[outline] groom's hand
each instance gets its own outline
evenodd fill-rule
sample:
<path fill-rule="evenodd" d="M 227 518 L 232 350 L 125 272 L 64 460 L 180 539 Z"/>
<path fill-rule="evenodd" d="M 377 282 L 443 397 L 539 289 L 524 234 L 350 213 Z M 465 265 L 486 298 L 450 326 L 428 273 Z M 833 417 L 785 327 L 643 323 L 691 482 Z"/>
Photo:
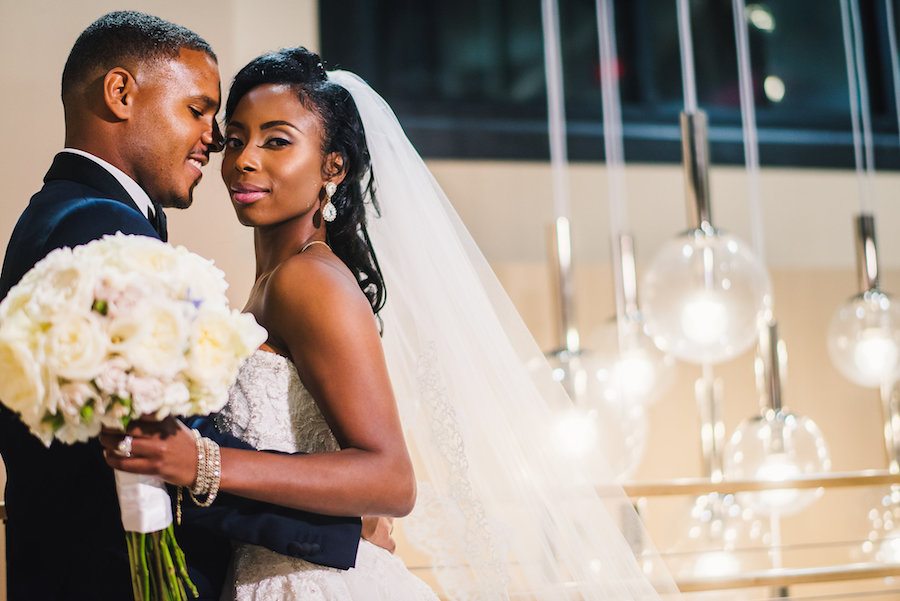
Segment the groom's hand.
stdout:
<path fill-rule="evenodd" d="M 391 553 L 395 553 L 396 543 L 392 536 L 393 526 L 393 518 L 387 517 L 380 517 L 364 516 L 362 519 L 362 527 L 361 538 L 387 550 Z"/>

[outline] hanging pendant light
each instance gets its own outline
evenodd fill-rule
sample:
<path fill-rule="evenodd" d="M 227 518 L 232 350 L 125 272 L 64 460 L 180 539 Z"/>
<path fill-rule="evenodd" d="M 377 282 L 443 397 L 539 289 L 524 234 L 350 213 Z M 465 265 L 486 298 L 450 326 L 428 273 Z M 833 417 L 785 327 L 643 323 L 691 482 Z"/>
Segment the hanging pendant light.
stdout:
<path fill-rule="evenodd" d="M 741 240 L 714 227 L 711 218 L 708 176 L 709 156 L 706 114 L 698 108 L 694 72 L 688 0 L 677 2 L 685 108 L 681 115 L 683 165 L 685 173 L 688 230 L 662 246 L 648 267 L 643 280 L 642 293 L 647 332 L 661 349 L 685 361 L 704 365 L 706 370 L 711 366 L 734 357 L 751 347 L 757 338 L 759 326 L 768 320 L 771 309 L 771 285 L 764 264 Z"/>
<path fill-rule="evenodd" d="M 609 223 L 612 265 L 616 306 L 616 315 L 601 325 L 588 340 L 589 347 L 593 349 L 596 362 L 595 374 L 606 402 L 625 405 L 636 404 L 648 407 L 666 391 L 673 378 L 675 363 L 672 357 L 661 352 L 645 333 L 642 313 L 639 305 L 633 239 L 628 232 L 627 198 L 624 171 L 624 158 L 618 63 L 614 24 L 613 3 L 609 0 L 597 0 L 597 15 L 605 158 L 608 186 Z"/>
<path fill-rule="evenodd" d="M 777 326 L 773 321 L 761 332 L 755 364 L 761 403 L 761 414 L 740 423 L 725 448 L 724 467 L 726 478 L 736 480 L 784 481 L 805 475 L 820 474 L 831 469 L 830 455 L 821 431 L 811 419 L 799 415 L 784 407 L 782 394 L 783 376 L 786 364 L 786 353 L 783 342 L 778 337 Z M 742 493 L 737 500 L 762 515 L 789 515 L 800 511 L 822 495 L 822 490 L 778 489 L 755 493 Z"/>
<path fill-rule="evenodd" d="M 711 222 L 708 183 L 708 149 L 705 113 L 699 111 L 692 113 L 684 112 L 681 117 L 682 141 L 686 186 L 689 229 L 663 245 L 649 265 L 643 280 L 642 293 L 647 332 L 661 349 L 684 361 L 701 364 L 716 364 L 734 357 L 748 349 L 757 339 L 759 326 L 768 318 L 772 303 L 771 286 L 766 269 L 746 244 L 734 236 L 717 230 Z"/>
<path fill-rule="evenodd" d="M 603 368 L 594 354 L 582 348 L 579 332 L 574 323 L 574 288 L 572 264 L 572 244 L 569 223 L 569 193 L 566 170 L 568 161 L 565 137 L 565 115 L 558 10 L 555 0 L 542 0 L 542 19 L 545 37 L 545 60 L 547 79 L 550 150 L 556 218 L 551 229 L 552 245 L 559 306 L 559 346 L 546 354 L 554 378 L 563 385 L 573 402 L 572 406 L 557 415 L 553 424 L 548 424 L 562 459 L 587 463 L 585 472 L 601 476 L 600 470 L 610 469 L 621 480 L 629 478 L 639 464 L 646 447 L 648 423 L 642 404 L 623 402 L 624 396 L 610 399 L 599 375 Z M 596 460 L 596 466 L 589 465 Z"/>
<path fill-rule="evenodd" d="M 869 387 L 880 387 L 897 379 L 900 374 L 900 305 L 880 289 L 876 247 L 874 219 L 872 215 L 858 215 L 856 219 L 856 240 L 857 268 L 860 293 L 851 298 L 833 314 L 829 325 L 827 338 L 829 354 L 834 364 L 845 377 L 862 386 Z"/>

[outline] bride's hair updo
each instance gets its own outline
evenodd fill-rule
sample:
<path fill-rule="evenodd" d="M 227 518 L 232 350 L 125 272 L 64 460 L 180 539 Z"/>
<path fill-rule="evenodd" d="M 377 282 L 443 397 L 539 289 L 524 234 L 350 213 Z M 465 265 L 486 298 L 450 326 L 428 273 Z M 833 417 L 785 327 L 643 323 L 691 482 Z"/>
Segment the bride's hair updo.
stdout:
<path fill-rule="evenodd" d="M 225 108 L 225 122 L 230 122 L 239 101 L 253 88 L 267 84 L 283 84 L 291 86 L 295 90 L 300 103 L 318 117 L 323 132 L 322 149 L 323 156 L 336 152 L 342 157 L 345 176 L 331 200 L 337 210 L 337 217 L 327 225 L 327 241 L 332 250 L 353 272 L 376 314 L 383 307 L 385 300 L 385 288 L 382 275 L 366 229 L 366 209 L 364 200 L 368 197 L 377 213 L 378 209 L 371 173 L 370 159 L 363 126 L 356 106 L 349 92 L 341 86 L 329 81 L 320 56 L 302 47 L 277 50 L 256 58 L 239 71 L 232 82 Z"/>

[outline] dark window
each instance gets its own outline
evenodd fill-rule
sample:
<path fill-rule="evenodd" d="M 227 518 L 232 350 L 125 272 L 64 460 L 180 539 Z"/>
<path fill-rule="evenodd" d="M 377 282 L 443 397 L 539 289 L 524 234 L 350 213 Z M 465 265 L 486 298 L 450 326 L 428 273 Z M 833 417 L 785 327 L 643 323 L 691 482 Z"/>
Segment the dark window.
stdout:
<path fill-rule="evenodd" d="M 543 159 L 548 156 L 546 104 L 540 0 L 346 0 L 320 3 L 322 53 L 331 67 L 347 68 L 360 74 L 391 103 L 413 142 L 425 157 Z M 855 166 L 839 0 L 775 0 L 746 4 L 758 23 L 749 30 L 761 163 L 768 165 L 847 167 Z M 626 161 L 680 161 L 678 118 L 683 99 L 675 0 L 619 0 L 615 6 Z M 699 105 L 708 115 L 714 164 L 744 163 L 732 5 L 726 0 L 692 0 L 691 9 Z M 559 0 L 569 152 L 571 160 L 601 160 L 604 154 L 595 0 Z M 860 0 L 877 168 L 900 169 L 900 153 L 884 0 Z"/>

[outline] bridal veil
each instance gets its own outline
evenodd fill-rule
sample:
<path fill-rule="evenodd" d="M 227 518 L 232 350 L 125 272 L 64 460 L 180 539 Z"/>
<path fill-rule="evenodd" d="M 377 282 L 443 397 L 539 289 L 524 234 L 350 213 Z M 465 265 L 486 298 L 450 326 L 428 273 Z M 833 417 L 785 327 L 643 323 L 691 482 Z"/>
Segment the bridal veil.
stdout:
<path fill-rule="evenodd" d="M 419 494 L 416 509 L 404 522 L 406 537 L 429 555 L 444 595 L 453 600 L 488 600 L 511 599 L 608 601 L 656 599 L 677 594 L 676 587 L 647 537 L 634 510 L 608 467 L 611 457 L 574 460 L 554 436 L 554 423 L 573 405 L 560 385 L 554 382 L 547 362 L 478 248 L 385 101 L 360 78 L 346 71 L 333 71 L 327 77 L 350 91 L 361 115 L 366 134 L 381 215 L 370 214 L 368 228 L 386 282 L 387 302 L 381 313 L 384 324 L 383 342 L 408 441 L 417 463 Z"/>

